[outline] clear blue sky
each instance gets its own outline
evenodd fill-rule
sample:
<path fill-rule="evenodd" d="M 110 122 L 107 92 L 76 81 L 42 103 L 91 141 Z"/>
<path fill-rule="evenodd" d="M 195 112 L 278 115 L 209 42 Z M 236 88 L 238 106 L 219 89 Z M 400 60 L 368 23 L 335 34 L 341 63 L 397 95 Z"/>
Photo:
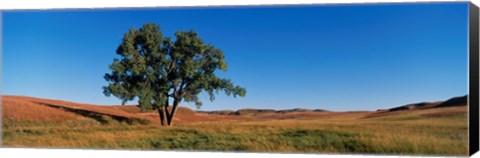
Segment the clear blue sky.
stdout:
<path fill-rule="evenodd" d="M 342 111 L 355 110 L 373 110 L 392 107 L 414 102 L 443 100 L 453 97 L 467 94 L 467 42 L 468 2 L 463 2 L 451 3 L 381 4 L 357 5 L 278 6 L 211 8 L 170 8 L 69 10 L 7 11 L 3 12 L 3 42 L 2 83 L 1 92 L 5 95 L 23 95 L 65 100 L 84 103 L 110 105 L 122 103 L 118 98 L 103 96 L 102 87 L 108 83 L 103 79 L 103 75 L 109 71 L 108 66 L 116 56 L 115 51 L 124 33 L 131 27 L 137 28 L 148 22 L 154 22 L 160 25 L 165 36 L 172 36 L 175 31 L 194 29 L 208 43 L 213 44 L 224 51 L 229 67 L 229 71 L 217 75 L 231 79 L 236 84 L 247 88 L 247 96 L 243 98 L 233 98 L 220 94 L 214 102 L 209 101 L 207 95 L 201 95 L 204 105 L 201 110 L 210 110 L 250 108 L 265 108 L 284 109 L 296 107 Z M 185 104 L 192 108 L 194 104 Z"/>

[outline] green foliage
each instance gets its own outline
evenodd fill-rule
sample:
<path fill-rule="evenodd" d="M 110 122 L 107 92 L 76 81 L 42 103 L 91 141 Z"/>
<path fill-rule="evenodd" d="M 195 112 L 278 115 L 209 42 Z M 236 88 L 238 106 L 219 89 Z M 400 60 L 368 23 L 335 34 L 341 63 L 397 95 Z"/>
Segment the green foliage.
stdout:
<path fill-rule="evenodd" d="M 203 105 L 198 96 L 201 92 L 206 92 L 210 97 L 211 102 L 215 99 L 215 94 L 222 92 L 229 96 L 245 96 L 246 92 L 244 88 L 234 85 L 230 80 L 219 78 L 215 75 L 215 70 L 227 71 L 227 64 L 224 59 L 225 57 L 222 51 L 209 44 L 204 43 L 195 31 L 179 31 L 175 33 L 175 39 L 168 37 L 164 37 L 158 25 L 150 23 L 144 25 L 138 29 L 131 28 L 126 34 L 125 32 L 123 39 L 116 52 L 121 57 L 114 59 L 113 63 L 109 66 L 111 73 L 105 74 L 104 78 L 109 84 L 103 88 L 104 94 L 108 96 L 112 95 L 122 100 L 123 104 L 136 98 L 138 98 L 141 109 L 144 110 L 158 109 L 164 106 L 168 106 L 168 99 L 172 97 L 177 104 L 183 100 L 187 102 L 193 102 L 198 106 Z"/>
<path fill-rule="evenodd" d="M 290 130 L 282 133 L 282 137 L 286 139 L 293 147 L 299 149 L 297 150 L 313 149 L 313 151 L 316 149 L 326 149 L 331 148 L 337 151 L 345 153 L 346 152 L 364 152 L 369 151 L 365 143 L 361 142 L 356 139 L 357 135 L 349 134 L 351 133 L 333 131 L 311 130 Z"/>
<path fill-rule="evenodd" d="M 25 126 L 7 129 L 3 130 L 4 145 L 10 147 L 73 148 L 118 149 L 132 149 L 149 150 L 154 149 L 167 150 L 236 151 L 259 152 L 296 152 L 319 153 L 360 153 L 426 155 L 452 155 L 463 156 L 468 152 L 468 133 L 467 129 L 463 129 L 441 126 L 420 130 L 415 126 L 402 125 L 393 129 L 389 128 L 366 133 L 361 132 L 366 130 L 370 131 L 369 127 L 361 126 L 359 130 L 351 126 L 346 126 L 336 130 L 323 129 L 317 125 L 308 124 L 303 127 L 294 126 L 284 127 L 280 125 L 271 127 L 265 126 L 238 124 L 231 122 L 221 124 L 210 123 L 202 125 L 190 125 L 167 128 L 151 125 L 131 125 L 121 124 L 97 125 L 86 127 L 73 127 L 54 124 L 41 126 Z M 462 140 L 448 138 L 453 134 L 466 136 Z M 386 137 L 381 133 L 394 133 L 395 137 Z M 449 129 L 449 132 L 439 133 L 431 133 L 443 129 Z M 384 128 L 387 121 L 382 124 L 373 125 Z M 414 129 L 410 131 L 398 132 L 406 128 Z M 420 138 L 425 140 L 407 139 L 411 137 Z M 214 124 L 217 128 L 211 128 Z"/>

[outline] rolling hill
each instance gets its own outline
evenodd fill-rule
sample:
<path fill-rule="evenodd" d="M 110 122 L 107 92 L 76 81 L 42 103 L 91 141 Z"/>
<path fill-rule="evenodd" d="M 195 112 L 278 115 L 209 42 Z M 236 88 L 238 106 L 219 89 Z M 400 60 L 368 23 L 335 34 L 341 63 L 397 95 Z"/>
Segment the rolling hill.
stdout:
<path fill-rule="evenodd" d="M 127 105 L 123 106 L 119 105 L 115 106 L 105 106 L 85 104 L 57 100 L 20 96 L 3 96 L 2 99 L 3 119 L 5 123 L 12 122 L 61 122 L 81 120 L 93 120 L 105 125 L 110 122 L 122 122 L 130 124 L 136 123 L 145 124 L 154 123 L 158 124 L 159 122 L 158 113 L 155 111 L 141 112 L 139 108 L 134 105 Z M 185 107 L 179 107 L 174 121 L 178 123 L 205 121 L 216 121 L 230 119 L 223 116 L 217 115 L 207 116 Z"/>
<path fill-rule="evenodd" d="M 124 105 L 105 106 L 77 103 L 58 100 L 46 99 L 22 96 L 2 96 L 3 121 L 7 123 L 10 122 L 57 122 L 90 120 L 95 121 L 101 124 L 106 124 L 112 122 L 117 122 L 131 124 L 137 123 L 144 124 L 151 124 L 149 123 L 159 124 L 158 112 L 154 111 L 141 112 L 137 106 L 133 105 Z M 319 109 L 303 109 L 299 108 L 282 110 L 264 109 L 242 109 L 235 111 L 231 110 L 215 111 L 197 111 L 184 107 L 179 107 L 177 114 L 173 121 L 176 123 L 190 123 L 211 121 L 258 120 L 293 119 L 310 119 L 342 115 L 348 114 L 353 112 L 335 112 Z M 355 112 L 364 114 L 364 118 L 378 117 L 390 115 L 397 115 L 409 111 L 413 111 L 433 109 L 448 107 L 461 107 L 467 105 L 467 96 L 453 98 L 446 101 L 428 102 L 409 104 L 384 110 L 380 110 L 368 112 Z M 447 111 L 442 113 L 449 113 Z"/>
<path fill-rule="evenodd" d="M 406 113 L 406 111 L 417 111 L 421 110 L 432 111 L 442 111 L 438 113 L 429 114 L 432 115 L 451 115 L 458 114 L 459 112 L 455 110 L 450 110 L 453 109 L 464 109 L 466 110 L 468 96 L 466 95 L 464 96 L 454 97 L 445 101 L 427 102 L 423 102 L 404 105 L 388 109 L 381 109 L 377 110 L 377 112 L 366 115 L 364 118 L 377 117 L 391 115 L 397 115 L 402 113 Z M 449 108 L 447 107 L 459 107 L 457 108 Z M 441 110 L 444 109 L 448 108 L 446 110 Z M 434 110 L 436 109 L 441 109 L 439 110 Z"/>

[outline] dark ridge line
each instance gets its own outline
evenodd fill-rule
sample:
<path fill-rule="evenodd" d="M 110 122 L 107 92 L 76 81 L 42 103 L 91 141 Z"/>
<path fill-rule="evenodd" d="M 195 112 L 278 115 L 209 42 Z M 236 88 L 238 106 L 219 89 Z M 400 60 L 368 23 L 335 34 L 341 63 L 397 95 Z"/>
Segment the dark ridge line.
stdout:
<path fill-rule="evenodd" d="M 329 112 L 328 110 L 318 109 L 308 109 L 298 108 L 295 108 L 291 109 L 280 110 L 268 109 L 240 109 L 235 111 L 233 110 L 224 110 L 204 111 L 198 111 L 196 112 L 209 114 L 228 115 L 243 115 L 253 113 L 257 114 L 258 113 L 283 113 L 281 114 L 296 112 Z"/>
<path fill-rule="evenodd" d="M 465 96 L 454 97 L 449 99 L 445 101 L 429 102 L 424 102 L 409 104 L 404 105 L 388 109 L 379 109 L 378 108 L 377 113 L 373 113 L 373 115 L 368 115 L 361 118 L 366 118 L 379 117 L 383 116 L 386 114 L 397 112 L 405 111 L 420 110 L 426 109 L 441 108 L 451 107 L 458 106 L 465 106 L 468 104 L 467 101 L 468 95 L 463 95 Z"/>

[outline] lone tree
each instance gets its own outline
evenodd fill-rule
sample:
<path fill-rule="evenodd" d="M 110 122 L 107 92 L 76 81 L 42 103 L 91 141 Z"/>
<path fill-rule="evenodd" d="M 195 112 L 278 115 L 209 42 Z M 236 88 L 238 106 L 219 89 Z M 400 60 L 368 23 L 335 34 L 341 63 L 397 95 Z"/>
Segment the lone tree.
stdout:
<path fill-rule="evenodd" d="M 206 44 L 199 38 L 197 33 L 193 31 L 176 31 L 175 38 L 163 37 L 159 24 L 149 23 L 136 30 L 132 28 L 125 33 L 122 41 L 116 51 L 120 58 L 115 58 L 110 66 L 111 73 L 105 74 L 104 78 L 109 84 L 103 87 L 105 96 L 114 96 L 122 100 L 122 104 L 137 98 L 142 111 L 158 109 L 160 120 L 162 126 L 166 125 L 171 126 L 178 106 L 181 101 L 190 102 L 194 102 L 198 109 L 202 104 L 198 96 L 201 92 L 206 92 L 209 96 L 210 101 L 215 100 L 215 95 L 222 91 L 228 96 L 245 96 L 246 92 L 244 88 L 235 85 L 228 79 L 218 78 L 215 74 L 216 70 L 227 71 L 227 64 L 224 60 L 224 53 L 210 44 Z M 173 100 L 172 108 L 169 109 L 169 99 Z"/>

